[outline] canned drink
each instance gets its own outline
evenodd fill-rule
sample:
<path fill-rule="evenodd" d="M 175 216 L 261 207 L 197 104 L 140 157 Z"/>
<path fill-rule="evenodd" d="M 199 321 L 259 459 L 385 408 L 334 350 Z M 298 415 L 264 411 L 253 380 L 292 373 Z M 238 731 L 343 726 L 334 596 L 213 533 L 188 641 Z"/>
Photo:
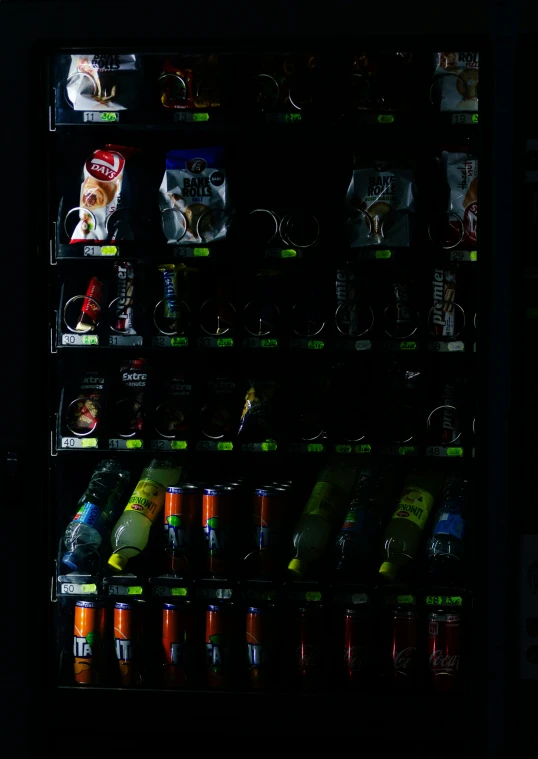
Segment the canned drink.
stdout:
<path fill-rule="evenodd" d="M 230 609 L 215 605 L 209 605 L 206 612 L 206 645 L 208 676 L 208 687 L 216 689 L 229 688 L 231 680 L 231 630 Z"/>
<path fill-rule="evenodd" d="M 193 485 L 183 485 L 179 487 L 171 487 L 167 489 L 165 500 L 164 522 L 167 568 L 174 572 L 184 572 L 188 570 L 189 564 L 189 551 L 192 547 L 193 527 L 196 522 L 200 509 L 200 490 Z"/>
<path fill-rule="evenodd" d="M 164 661 L 163 666 L 163 681 L 166 686 L 173 687 L 185 687 L 188 683 L 189 678 L 188 667 L 188 650 L 192 642 L 193 621 L 190 602 L 186 601 L 180 604 L 164 603 L 162 619 L 162 644 Z"/>
<path fill-rule="evenodd" d="M 87 685 L 98 685 L 103 661 L 103 645 L 105 633 L 105 610 L 102 603 L 93 601 L 77 601 L 75 608 L 73 649 L 74 661 L 74 678 L 76 683 Z"/>
<path fill-rule="evenodd" d="M 258 556 L 258 570 L 261 575 L 265 575 L 273 573 L 277 567 L 280 544 L 282 521 L 285 511 L 287 490 L 274 486 L 269 488 L 256 489 L 255 493 L 253 507 L 254 539 L 254 546 Z"/>
<path fill-rule="evenodd" d="M 134 612 L 132 604 L 116 602 L 114 608 L 114 627 L 115 649 L 119 667 L 120 683 L 122 687 L 129 687 L 135 685 L 136 681 L 136 673 L 133 655 L 134 620 L 133 618 Z"/>
<path fill-rule="evenodd" d="M 433 687 L 436 692 L 450 692 L 458 689 L 459 683 L 459 670 L 461 650 L 461 617 L 456 614 L 430 613 L 428 617 L 428 626 L 429 630 L 428 639 L 429 668 Z"/>
<path fill-rule="evenodd" d="M 323 653 L 322 644 L 322 621 L 323 611 L 321 606 L 298 608 L 297 615 L 298 643 L 296 650 L 296 661 L 299 672 L 301 685 L 304 690 L 314 690 L 319 684 L 322 674 L 322 657 Z"/>
<path fill-rule="evenodd" d="M 234 489 L 224 486 L 219 486 L 212 488 L 206 488 L 203 492 L 203 525 L 205 537 L 207 544 L 207 557 L 206 568 L 211 576 L 224 576 L 229 569 L 227 553 L 229 533 L 229 510 L 231 495 Z"/>
<path fill-rule="evenodd" d="M 412 684 L 416 675 L 417 653 L 417 614 L 413 611 L 407 611 L 395 610 L 392 617 L 392 650 L 393 676 L 396 684 L 406 686 Z"/>
<path fill-rule="evenodd" d="M 357 609 L 346 609 L 344 613 L 344 676 L 347 687 L 353 691 L 364 685 L 367 668 L 368 655 L 370 647 L 370 631 L 366 616 Z"/>
<path fill-rule="evenodd" d="M 273 668 L 272 653 L 275 633 L 274 624 L 274 605 L 265 608 L 249 607 L 246 619 L 246 637 L 248 658 L 250 686 L 254 689 L 265 689 L 273 678 L 274 673 Z"/>

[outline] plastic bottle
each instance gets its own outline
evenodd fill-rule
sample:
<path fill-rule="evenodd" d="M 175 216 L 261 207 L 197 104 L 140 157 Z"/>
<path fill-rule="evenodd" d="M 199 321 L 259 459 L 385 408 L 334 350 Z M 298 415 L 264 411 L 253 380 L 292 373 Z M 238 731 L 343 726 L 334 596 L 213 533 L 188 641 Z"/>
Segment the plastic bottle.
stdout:
<path fill-rule="evenodd" d="M 465 498 L 465 492 L 466 482 L 459 476 L 448 478 L 444 488 L 441 505 L 436 515 L 433 530 L 427 546 L 430 567 L 431 571 L 442 574 L 446 572 L 450 573 L 452 565 L 462 559 L 463 553 L 463 545 Z"/>
<path fill-rule="evenodd" d="M 130 558 L 136 556 L 146 547 L 151 526 L 157 516 L 163 508 L 167 488 L 177 485 L 181 475 L 181 467 L 168 460 L 162 460 L 154 459 L 143 471 L 140 479 L 122 515 L 116 524 L 112 532 L 111 541 L 113 552 L 108 561 L 113 568 L 122 571 Z"/>
<path fill-rule="evenodd" d="M 363 469 L 359 474 L 353 498 L 348 507 L 344 522 L 336 539 L 337 571 L 347 573 L 356 571 L 367 562 L 371 550 L 374 534 L 380 529 L 380 517 L 376 515 L 376 504 L 375 499 L 381 483 L 381 477 L 370 469 Z"/>
<path fill-rule="evenodd" d="M 83 495 L 78 501 L 76 514 L 64 533 L 63 542 L 67 550 L 62 557 L 62 563 L 74 571 L 90 571 L 96 567 L 99 549 L 103 539 L 108 534 L 108 530 L 116 516 L 130 478 L 129 472 L 121 469 L 120 465 L 112 460 L 104 460 L 98 464 Z"/>
<path fill-rule="evenodd" d="M 385 534 L 383 551 L 384 557 L 379 572 L 386 580 L 394 580 L 400 568 L 414 559 L 418 548 L 422 532 L 426 524 L 434 502 L 440 488 L 440 484 L 438 478 L 432 475 L 413 474 L 407 477 L 398 505 L 386 529 Z"/>
<path fill-rule="evenodd" d="M 304 575 L 310 562 L 320 557 L 326 546 L 332 530 L 342 517 L 342 513 L 348 500 L 356 478 L 355 466 L 345 461 L 333 460 L 320 473 L 295 530 L 293 541 L 295 549 L 295 556 L 288 565 L 288 569 L 298 578 Z"/>

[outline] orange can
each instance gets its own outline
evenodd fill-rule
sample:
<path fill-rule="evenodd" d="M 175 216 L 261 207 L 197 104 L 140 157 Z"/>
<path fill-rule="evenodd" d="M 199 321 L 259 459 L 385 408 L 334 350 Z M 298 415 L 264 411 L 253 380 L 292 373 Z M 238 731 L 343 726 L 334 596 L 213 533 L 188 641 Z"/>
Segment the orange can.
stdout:
<path fill-rule="evenodd" d="M 163 666 L 163 681 L 166 686 L 173 687 L 185 687 L 188 683 L 188 651 L 192 642 L 192 615 L 190 602 L 186 601 L 180 604 L 165 603 L 163 608 L 162 631 L 162 644 L 164 661 Z"/>
<path fill-rule="evenodd" d="M 198 522 L 200 511 L 200 491 L 195 485 L 183 485 L 168 488 L 165 498 L 164 520 L 166 555 L 168 569 L 174 572 L 183 572 L 188 569 L 190 552 L 195 526 Z"/>
<path fill-rule="evenodd" d="M 94 601 L 81 601 L 76 602 L 75 608 L 73 653 L 74 657 L 74 670 L 75 682 L 84 685 L 97 685 L 99 681 L 100 671 L 102 663 L 102 652 L 105 630 L 105 610 L 102 603 Z"/>
<path fill-rule="evenodd" d="M 233 674 L 231 667 L 231 652 L 232 632 L 230 609 L 219 605 L 208 605 L 206 613 L 206 650 L 208 673 L 208 686 L 213 689 L 222 689 L 230 686 Z"/>
<path fill-rule="evenodd" d="M 120 683 L 122 687 L 129 687 L 136 684 L 136 672 L 133 657 L 133 638 L 135 629 L 133 616 L 134 610 L 132 604 L 117 602 L 114 607 L 114 632 L 116 656 L 119 664 Z"/>
<path fill-rule="evenodd" d="M 228 544 L 230 535 L 230 506 L 233 490 L 230 486 L 216 486 L 203 489 L 203 527 L 207 544 L 207 554 L 206 569 L 211 576 L 224 576 L 229 572 L 230 568 Z"/>

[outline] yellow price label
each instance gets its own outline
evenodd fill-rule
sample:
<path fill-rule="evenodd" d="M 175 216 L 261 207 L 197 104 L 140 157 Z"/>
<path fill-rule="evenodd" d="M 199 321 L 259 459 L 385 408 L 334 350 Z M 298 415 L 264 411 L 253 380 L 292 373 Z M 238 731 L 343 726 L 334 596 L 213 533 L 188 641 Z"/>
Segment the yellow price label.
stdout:
<path fill-rule="evenodd" d="M 377 119 L 379 123 L 393 123 L 394 121 L 394 115 L 388 114 L 379 114 Z"/>
<path fill-rule="evenodd" d="M 446 453 L 447 456 L 459 457 L 463 456 L 463 448 L 459 447 L 449 447 L 451 448 L 447 448 Z"/>
<path fill-rule="evenodd" d="M 140 586 L 128 586 L 127 589 L 127 594 L 130 595 L 141 595 L 143 592 L 143 588 Z"/>
<path fill-rule="evenodd" d="M 415 602 L 415 596 L 411 595 L 399 595 L 397 598 L 397 603 L 400 604 L 414 604 Z"/>
<path fill-rule="evenodd" d="M 205 122 L 209 120 L 209 114 L 207 113 L 194 113 L 193 116 L 193 121 L 196 122 Z"/>
<path fill-rule="evenodd" d="M 186 450 L 188 447 L 188 442 L 186 441 L 171 441 L 170 445 L 172 450 Z"/>
<path fill-rule="evenodd" d="M 83 438 L 81 441 L 81 447 L 86 448 L 96 448 L 98 445 L 98 440 L 95 438 Z"/>
<path fill-rule="evenodd" d="M 219 442 L 217 446 L 218 451 L 225 450 L 223 451 L 233 450 L 233 443 L 231 442 Z"/>
<path fill-rule="evenodd" d="M 94 593 L 98 590 L 96 584 L 82 584 L 81 587 L 81 593 Z"/>
<path fill-rule="evenodd" d="M 281 258 L 292 258 L 297 256 L 297 254 L 296 250 L 292 249 L 283 249 L 281 252 Z"/>
<path fill-rule="evenodd" d="M 266 441 L 261 444 L 261 450 L 264 451 L 272 451 L 277 450 L 277 443 L 270 441 Z"/>
<path fill-rule="evenodd" d="M 184 597 L 188 595 L 188 592 L 187 588 L 181 587 L 171 588 L 171 595 L 173 596 L 177 596 Z"/>
<path fill-rule="evenodd" d="M 142 448 L 142 441 L 140 440 L 130 440 L 126 441 L 126 448 L 131 449 L 137 449 Z"/>
<path fill-rule="evenodd" d="M 322 597 L 322 593 L 318 591 L 309 591 L 305 593 L 305 599 L 308 601 L 321 601 Z"/>
<path fill-rule="evenodd" d="M 118 248 L 115 246 L 102 246 L 101 251 L 101 252 L 103 256 L 113 255 L 117 255 L 118 253 Z"/>
<path fill-rule="evenodd" d="M 472 262 L 476 262 L 478 259 L 478 252 L 476 251 L 471 251 L 470 254 L 470 259 Z"/>
<path fill-rule="evenodd" d="M 356 451 L 357 453 L 361 453 L 370 454 L 372 450 L 371 445 L 367 444 L 356 445 Z"/>
<path fill-rule="evenodd" d="M 207 257 L 211 254 L 209 248 L 201 248 L 195 247 L 193 250 L 193 256 L 196 257 Z"/>
<path fill-rule="evenodd" d="M 387 259 L 391 258 L 391 251 L 389 250 L 377 250 L 375 254 L 376 259 Z"/>
<path fill-rule="evenodd" d="M 307 447 L 307 451 L 310 452 L 323 452 L 324 448 L 323 444 L 308 444 Z"/>

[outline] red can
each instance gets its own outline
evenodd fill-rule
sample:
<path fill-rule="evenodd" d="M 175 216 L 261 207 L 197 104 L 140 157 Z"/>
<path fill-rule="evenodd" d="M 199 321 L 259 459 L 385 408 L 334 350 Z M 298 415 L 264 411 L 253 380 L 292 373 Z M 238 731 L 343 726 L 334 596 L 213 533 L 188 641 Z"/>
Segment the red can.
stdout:
<path fill-rule="evenodd" d="M 253 507 L 254 541 L 254 547 L 257 554 L 257 570 L 262 575 L 267 575 L 273 573 L 277 567 L 279 550 L 281 546 L 281 530 L 283 516 L 286 512 L 286 489 L 274 486 L 267 488 L 260 488 L 255 491 Z"/>
<path fill-rule="evenodd" d="M 224 486 L 218 486 L 211 488 L 206 488 L 203 492 L 203 524 L 205 536 L 207 543 L 207 557 L 206 570 L 212 576 L 225 576 L 229 570 L 228 553 L 228 542 L 230 530 L 229 520 L 231 495 L 234 489 Z"/>
<path fill-rule="evenodd" d="M 163 669 L 163 684 L 170 687 L 185 687 L 188 683 L 188 652 L 192 642 L 193 621 L 190 602 L 186 601 L 180 604 L 165 603 L 163 609 L 162 627 Z"/>
<path fill-rule="evenodd" d="M 405 686 L 412 684 L 416 675 L 417 661 L 417 614 L 413 611 L 395 610 L 392 617 L 392 650 L 393 674 L 396 684 Z"/>
<path fill-rule="evenodd" d="M 322 632 L 323 622 L 323 611 L 320 606 L 300 607 L 297 612 L 298 644 L 296 650 L 296 660 L 300 675 L 302 686 L 305 690 L 311 690 L 317 688 L 322 676 L 323 636 Z"/>
<path fill-rule="evenodd" d="M 189 555 L 192 544 L 194 528 L 199 518 L 200 508 L 200 492 L 196 486 L 184 485 L 178 487 L 170 487 L 166 491 L 164 513 L 166 556 L 168 569 L 174 572 L 187 572 L 189 564 Z"/>
<path fill-rule="evenodd" d="M 344 645 L 344 674 L 347 687 L 352 690 L 356 690 L 364 684 L 367 667 L 367 658 L 370 646 L 369 647 L 370 628 L 365 614 L 356 609 L 345 609 Z"/>
<path fill-rule="evenodd" d="M 223 606 L 215 605 L 209 605 L 206 612 L 206 648 L 208 672 L 208 687 L 215 689 L 221 689 L 230 687 L 232 675 L 231 666 L 231 653 L 232 629 L 231 610 Z"/>
<path fill-rule="evenodd" d="M 429 666 L 433 687 L 436 692 L 448 692 L 456 690 L 459 685 L 459 670 L 461 650 L 461 618 L 458 614 L 430 613 L 428 617 L 428 626 L 429 630 L 428 641 Z"/>

